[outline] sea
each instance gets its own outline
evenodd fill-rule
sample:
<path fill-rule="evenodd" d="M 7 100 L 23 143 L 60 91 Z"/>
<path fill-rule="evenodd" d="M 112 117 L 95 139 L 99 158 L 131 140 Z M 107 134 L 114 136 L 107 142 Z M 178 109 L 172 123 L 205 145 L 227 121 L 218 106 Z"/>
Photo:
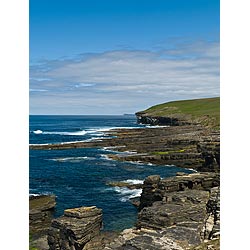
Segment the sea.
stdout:
<path fill-rule="evenodd" d="M 106 156 L 111 153 L 120 154 L 115 148 L 102 148 L 86 148 L 55 150 L 30 150 L 29 157 L 29 189 L 30 195 L 49 194 L 55 194 L 57 203 L 54 216 L 57 217 L 62 216 L 65 209 L 86 206 L 96 206 L 103 210 L 103 230 L 113 230 L 118 231 L 131 227 L 135 224 L 137 216 L 137 209 L 130 203 L 130 198 L 139 197 L 141 193 L 142 189 L 131 190 L 125 187 L 112 187 L 107 184 L 113 181 L 122 181 L 130 183 L 143 183 L 144 178 L 150 175 L 159 175 L 163 178 L 168 177 L 175 176 L 178 171 L 189 173 L 193 171 L 191 170 L 167 165 L 163 166 L 138 162 L 124 162 L 112 160 Z M 111 136 L 106 133 L 113 129 L 121 128 L 139 128 L 144 129 L 146 125 L 138 124 L 135 116 L 131 115 L 110 116 L 96 115 L 69 116 L 35 115 L 31 115 L 29 119 L 29 144 L 38 144 L 69 143 L 69 142 L 102 140 Z"/>

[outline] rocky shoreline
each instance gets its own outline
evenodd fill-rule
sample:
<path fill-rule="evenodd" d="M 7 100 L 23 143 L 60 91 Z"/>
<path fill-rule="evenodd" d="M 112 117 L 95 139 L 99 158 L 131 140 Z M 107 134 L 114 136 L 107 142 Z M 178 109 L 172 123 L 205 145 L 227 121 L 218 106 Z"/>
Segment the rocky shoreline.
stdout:
<path fill-rule="evenodd" d="M 107 134 L 116 138 L 108 138 L 97 141 L 83 142 L 79 142 L 63 144 L 30 145 L 30 149 L 37 150 L 57 150 L 77 148 L 111 148 L 121 153 L 119 154 L 109 154 L 108 156 L 114 160 L 131 161 L 138 161 L 155 164 L 164 165 L 175 165 L 186 168 L 192 168 L 201 171 L 208 171 L 219 172 L 220 156 L 220 138 L 219 131 L 214 130 L 200 126 L 188 125 L 183 126 L 163 127 L 152 128 L 130 129 L 114 129 Z"/>
<path fill-rule="evenodd" d="M 102 232 L 102 210 L 95 207 L 83 207 L 65 210 L 63 216 L 55 219 L 51 219 L 50 225 L 38 219 L 40 226 L 43 225 L 43 234 L 40 233 L 40 242 L 35 240 L 38 249 L 46 250 L 44 249 L 57 250 L 62 249 L 69 250 L 76 249 L 101 250 L 158 249 L 208 249 L 198 247 L 210 245 L 210 249 L 218 249 L 220 232 L 220 197 L 219 193 L 220 177 L 219 173 L 210 173 L 206 172 L 189 174 L 178 173 L 176 177 L 166 178 L 162 179 L 156 175 L 147 177 L 142 185 L 143 190 L 139 201 L 138 218 L 135 227 L 130 229 L 125 230 L 119 234 L 116 232 Z M 34 220 L 41 217 L 38 216 L 34 219 L 31 214 L 33 223 L 30 224 L 31 231 L 37 233 L 34 229 Z M 40 205 L 47 210 L 40 210 L 40 214 L 51 209 L 48 206 Z M 48 200 L 53 200 L 52 196 L 48 196 Z M 40 204 L 44 203 L 43 199 Z"/>
<path fill-rule="evenodd" d="M 63 216 L 52 220 L 50 224 L 46 229 L 48 245 L 40 250 L 48 249 L 53 250 L 57 249 L 74 250 L 86 249 L 91 250 L 126 250 L 139 249 L 143 250 L 164 249 L 174 250 L 187 249 L 219 249 L 220 215 L 220 136 L 219 131 L 199 124 L 193 124 L 185 122 L 175 124 L 171 121 L 172 126 L 137 129 L 118 129 L 108 132 L 113 137 L 96 141 L 62 144 L 40 145 L 31 145 L 29 149 L 38 150 L 45 150 L 94 147 L 103 148 L 112 148 L 120 153 L 108 155 L 111 159 L 125 161 L 137 161 L 165 165 L 175 165 L 185 168 L 197 169 L 197 173 L 190 174 L 178 173 L 176 177 L 162 179 L 158 176 L 150 176 L 145 179 L 143 184 L 131 186 L 129 188 L 142 188 L 142 193 L 140 199 L 134 203 L 138 208 L 138 218 L 134 228 L 124 230 L 121 234 L 101 232 L 102 216 L 101 209 L 94 207 L 87 208 L 85 207 L 66 210 Z M 165 121 L 159 120 L 155 118 L 142 121 L 152 124 L 170 125 Z M 30 209 L 30 218 L 37 218 L 41 221 L 41 216 L 31 216 L 36 213 Z M 30 228 L 37 224 L 33 219 L 30 224 Z M 126 185 L 122 183 L 110 183 L 110 185 Z M 41 215 L 47 210 L 38 209 Z"/>

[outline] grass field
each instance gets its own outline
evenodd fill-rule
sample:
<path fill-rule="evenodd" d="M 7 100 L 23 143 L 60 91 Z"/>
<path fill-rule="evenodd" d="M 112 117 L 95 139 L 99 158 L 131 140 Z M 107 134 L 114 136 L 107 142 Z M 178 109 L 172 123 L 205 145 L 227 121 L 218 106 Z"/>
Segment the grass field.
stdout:
<path fill-rule="evenodd" d="M 161 104 L 153 106 L 146 110 L 138 113 L 149 116 L 175 117 L 181 117 L 185 119 L 196 121 L 200 122 L 201 124 L 219 128 L 220 122 L 220 97 L 216 97 L 214 98 L 208 98 L 188 100 L 179 101 L 175 101 Z"/>

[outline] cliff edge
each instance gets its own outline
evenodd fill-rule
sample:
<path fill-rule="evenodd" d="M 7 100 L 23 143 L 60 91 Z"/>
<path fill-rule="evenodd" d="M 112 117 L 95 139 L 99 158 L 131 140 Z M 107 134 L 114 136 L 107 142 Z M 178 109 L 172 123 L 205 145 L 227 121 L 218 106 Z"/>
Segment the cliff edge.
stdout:
<path fill-rule="evenodd" d="M 177 101 L 169 102 L 153 106 L 145 110 L 136 113 L 137 119 L 139 123 L 154 125 L 167 125 L 171 126 L 190 125 L 201 125 L 207 127 L 218 129 L 220 124 L 220 97 L 215 97 L 213 98 L 208 98 L 188 100 Z"/>

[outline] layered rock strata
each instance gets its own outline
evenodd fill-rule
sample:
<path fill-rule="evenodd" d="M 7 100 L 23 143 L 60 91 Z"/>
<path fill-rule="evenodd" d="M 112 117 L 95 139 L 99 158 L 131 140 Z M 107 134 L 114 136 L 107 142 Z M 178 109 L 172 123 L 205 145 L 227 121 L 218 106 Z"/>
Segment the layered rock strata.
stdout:
<path fill-rule="evenodd" d="M 61 249 L 68 250 L 80 250 L 85 249 L 92 250 L 97 249 L 95 250 L 103 249 L 103 248 L 98 237 L 100 237 L 100 230 L 102 226 L 102 210 L 93 206 L 91 207 L 83 207 L 65 210 L 64 215 L 58 218 L 53 220 L 50 228 L 48 232 L 48 242 L 50 250 L 57 250 Z"/>
<path fill-rule="evenodd" d="M 181 173 L 177 173 L 177 176 L 168 178 L 161 179 L 159 175 L 155 175 L 147 177 L 144 181 L 143 188 L 140 200 L 140 210 L 146 207 L 150 206 L 156 201 L 162 201 L 166 200 L 166 201 L 170 199 L 169 193 L 184 191 L 188 189 L 195 190 L 204 190 L 209 191 L 211 188 L 219 186 L 220 178 L 218 173 L 194 173 L 187 175 Z"/>
<path fill-rule="evenodd" d="M 219 213 L 220 206 L 219 197 L 219 175 L 215 173 L 204 173 L 198 174 L 180 175 L 172 178 L 160 179 L 159 176 L 150 176 L 144 180 L 143 193 L 141 197 L 141 203 L 136 228 L 125 230 L 110 244 L 104 250 L 128 250 L 133 249 L 142 250 L 146 249 L 150 250 L 157 249 L 175 250 L 184 249 L 208 249 L 207 246 L 211 249 L 219 249 L 219 228 L 220 224 Z"/>
<path fill-rule="evenodd" d="M 33 238 L 35 238 L 40 235 L 47 234 L 47 230 L 49 229 L 51 222 L 53 214 L 54 209 L 56 204 L 56 197 L 53 195 L 41 195 L 39 196 L 30 196 L 29 199 L 29 224 L 30 232 Z"/>
<path fill-rule="evenodd" d="M 84 148 L 99 147 L 97 148 L 108 147 L 121 153 L 118 154 L 110 154 L 109 157 L 115 160 L 128 161 L 138 161 L 163 165 L 175 165 L 181 167 L 190 168 L 190 167 L 200 171 L 219 172 L 220 158 L 220 138 L 219 131 L 210 130 L 198 125 L 197 126 L 191 125 L 186 126 L 175 126 L 156 128 L 130 129 L 114 130 L 108 133 L 114 137 L 96 141 L 61 144 L 39 145 L 31 145 L 30 149 L 55 149 Z"/>
<path fill-rule="evenodd" d="M 184 250 L 181 245 L 166 236 L 163 232 L 155 230 L 145 229 L 144 228 L 140 229 L 130 228 L 132 229 L 127 229 L 122 232 L 119 236 L 103 249 L 106 250 Z"/>
<path fill-rule="evenodd" d="M 184 117 L 180 115 L 179 116 L 175 114 L 176 115 L 172 117 L 152 116 L 148 116 L 142 113 L 138 112 L 139 113 L 136 113 L 137 118 L 137 122 L 140 124 L 160 125 L 178 126 L 185 125 L 189 125 L 193 122 L 186 119 L 182 118 Z"/>

